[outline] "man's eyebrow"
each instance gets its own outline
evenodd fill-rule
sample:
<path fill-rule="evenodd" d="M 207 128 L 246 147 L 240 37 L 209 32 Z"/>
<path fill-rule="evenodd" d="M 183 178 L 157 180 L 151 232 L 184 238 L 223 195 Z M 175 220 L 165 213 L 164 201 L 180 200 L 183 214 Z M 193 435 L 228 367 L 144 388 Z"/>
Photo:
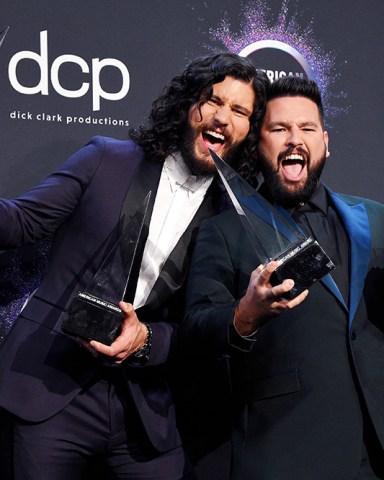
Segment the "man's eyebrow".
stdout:
<path fill-rule="evenodd" d="M 242 105 L 238 104 L 233 104 L 232 107 L 233 109 L 242 111 L 243 112 L 247 115 L 250 116 L 252 115 L 252 111 L 251 111 L 246 107 Z"/>
<path fill-rule="evenodd" d="M 265 121 L 265 126 L 267 126 L 269 128 L 273 128 L 279 126 L 285 127 L 289 127 L 290 123 L 283 121 L 267 121 L 266 123 Z"/>
<path fill-rule="evenodd" d="M 299 122 L 299 126 L 302 127 L 306 126 L 309 127 L 319 128 L 320 125 L 317 122 L 308 120 L 308 121 Z"/>
<path fill-rule="evenodd" d="M 212 100 L 218 101 L 223 103 L 223 100 L 218 95 L 213 94 L 208 98 L 210 99 L 214 99 Z"/>
<path fill-rule="evenodd" d="M 242 105 L 238 104 L 235 103 L 230 105 L 232 109 L 239 110 L 243 112 L 245 114 L 249 116 L 253 115 L 252 114 L 252 110 L 251 112 L 249 109 Z M 219 96 L 215 94 L 210 95 L 210 99 L 222 104 L 223 104 L 227 103 Z"/>
<path fill-rule="evenodd" d="M 279 126 L 285 127 L 288 128 L 290 127 L 292 123 L 291 122 L 281 121 L 277 121 L 279 120 L 275 121 L 266 122 L 266 126 L 269 128 L 273 128 Z M 320 125 L 316 122 L 308 120 L 304 120 L 300 122 L 298 122 L 299 127 L 310 127 L 319 128 Z"/>

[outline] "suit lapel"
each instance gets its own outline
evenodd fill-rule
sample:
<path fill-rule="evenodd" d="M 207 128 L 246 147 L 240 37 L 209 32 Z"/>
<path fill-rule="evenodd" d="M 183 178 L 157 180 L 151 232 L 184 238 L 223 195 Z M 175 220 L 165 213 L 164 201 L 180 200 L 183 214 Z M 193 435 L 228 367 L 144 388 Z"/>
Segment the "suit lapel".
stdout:
<path fill-rule="evenodd" d="M 345 302 L 345 301 L 337 285 L 331 275 L 331 274 L 327 273 L 321 280 L 321 281 L 336 297 L 345 309 L 346 310 L 348 311 L 348 307 Z"/>
<path fill-rule="evenodd" d="M 367 213 L 364 204 L 349 205 L 339 196 L 328 190 L 335 207 L 343 222 L 349 237 L 351 249 L 350 253 L 351 257 L 350 288 L 350 298 L 349 321 L 350 326 L 355 314 L 359 303 L 368 269 L 370 260 L 371 240 L 370 230 Z"/>

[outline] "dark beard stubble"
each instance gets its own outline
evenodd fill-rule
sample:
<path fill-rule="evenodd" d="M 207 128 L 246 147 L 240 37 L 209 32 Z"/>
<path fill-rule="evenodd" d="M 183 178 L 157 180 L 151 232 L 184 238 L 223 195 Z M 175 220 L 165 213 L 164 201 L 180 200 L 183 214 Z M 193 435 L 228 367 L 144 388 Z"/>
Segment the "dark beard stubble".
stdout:
<path fill-rule="evenodd" d="M 301 202 L 306 202 L 310 199 L 317 187 L 326 161 L 326 152 L 319 162 L 315 167 L 311 167 L 311 163 L 309 158 L 307 158 L 308 177 L 304 185 L 298 189 L 288 189 L 277 175 L 278 171 L 274 170 L 263 154 L 259 150 L 258 155 L 258 161 L 261 172 L 264 178 L 262 189 L 270 200 L 286 208 L 290 208 L 296 206 Z M 281 164 L 279 161 L 279 168 L 281 168 Z"/>
<path fill-rule="evenodd" d="M 194 147 L 197 136 L 200 132 L 195 131 L 189 124 L 187 124 L 182 135 L 183 141 L 179 144 L 179 149 L 185 163 L 193 175 L 202 176 L 216 174 L 216 169 L 212 158 L 205 161 L 197 159 L 194 153 Z M 237 167 L 241 160 L 243 152 L 243 142 L 232 144 L 226 152 L 223 159 L 234 168 Z"/>

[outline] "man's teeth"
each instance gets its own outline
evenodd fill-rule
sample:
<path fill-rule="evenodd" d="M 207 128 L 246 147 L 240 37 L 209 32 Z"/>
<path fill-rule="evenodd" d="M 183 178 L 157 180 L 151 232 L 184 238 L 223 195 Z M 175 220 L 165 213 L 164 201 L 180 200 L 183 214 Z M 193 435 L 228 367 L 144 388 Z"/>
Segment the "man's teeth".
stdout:
<path fill-rule="evenodd" d="M 211 131 L 205 131 L 204 133 L 207 135 L 211 136 L 221 141 L 223 141 L 225 140 L 225 136 L 217 132 Z"/>
<path fill-rule="evenodd" d="M 290 154 L 292 155 L 288 155 L 284 160 L 293 161 L 303 161 L 303 157 L 301 155 L 297 154 Z"/>

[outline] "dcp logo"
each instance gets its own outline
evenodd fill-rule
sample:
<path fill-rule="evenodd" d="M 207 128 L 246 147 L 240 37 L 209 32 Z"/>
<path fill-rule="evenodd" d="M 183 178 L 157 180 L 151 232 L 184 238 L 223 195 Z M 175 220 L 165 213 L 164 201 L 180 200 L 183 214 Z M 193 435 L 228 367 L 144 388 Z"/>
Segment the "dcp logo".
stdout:
<path fill-rule="evenodd" d="M 113 58 L 100 59 L 98 58 L 92 58 L 91 68 L 84 59 L 76 55 L 68 54 L 61 55 L 54 60 L 49 71 L 48 56 L 48 35 L 46 31 L 40 32 L 40 53 L 25 50 L 17 53 L 10 59 L 8 71 L 10 83 L 15 90 L 23 94 L 31 95 L 36 94 L 49 95 L 49 79 L 54 90 L 60 95 L 69 98 L 76 98 L 84 96 L 91 88 L 92 94 L 92 104 L 94 112 L 100 110 L 100 102 L 101 98 L 113 101 L 120 100 L 126 96 L 130 87 L 130 77 L 129 72 L 125 64 L 118 60 Z M 71 64 L 75 64 L 80 67 L 82 74 L 90 74 L 90 81 L 82 82 L 79 88 L 75 89 L 71 89 L 65 88 L 60 80 L 60 72 L 64 64 Z M 19 80 L 17 73 L 17 68 L 20 61 L 27 59 L 37 62 L 40 73 L 40 80 L 35 86 L 25 86 Z M 102 70 L 108 68 L 117 69 L 121 77 L 121 85 L 120 90 L 113 92 L 105 91 L 102 86 L 100 76 Z"/>

